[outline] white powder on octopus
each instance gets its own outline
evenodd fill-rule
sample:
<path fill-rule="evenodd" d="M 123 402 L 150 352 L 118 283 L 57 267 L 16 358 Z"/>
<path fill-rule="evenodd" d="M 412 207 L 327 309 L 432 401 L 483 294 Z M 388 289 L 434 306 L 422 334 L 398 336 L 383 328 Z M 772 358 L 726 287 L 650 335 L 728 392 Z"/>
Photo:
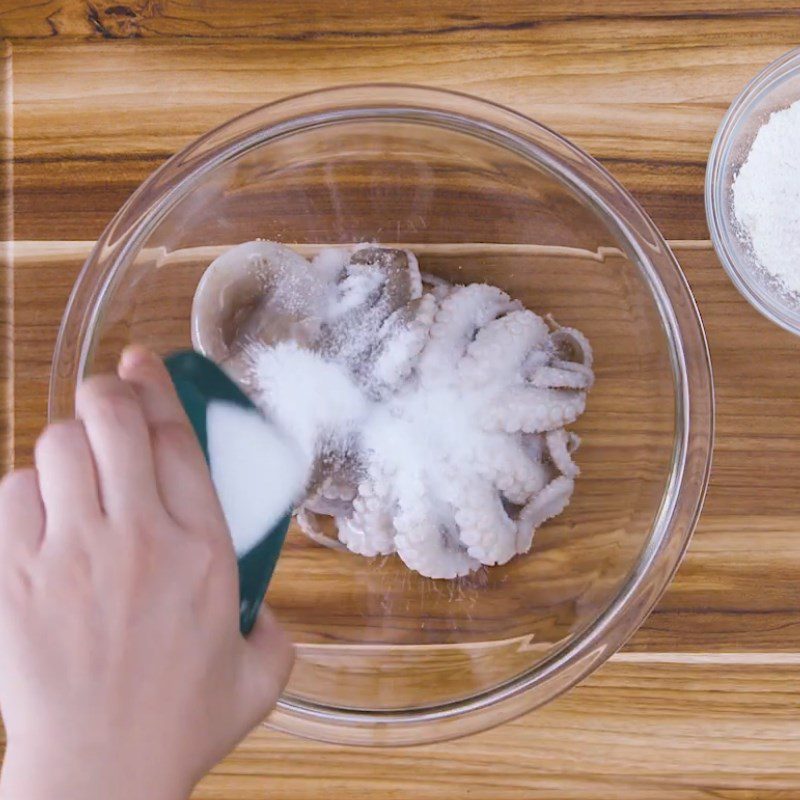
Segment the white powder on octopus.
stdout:
<path fill-rule="evenodd" d="M 480 392 L 468 397 L 448 385 L 422 390 L 412 387 L 383 403 L 372 403 L 353 380 L 345 368 L 291 342 L 255 351 L 255 375 L 260 394 L 258 400 L 278 425 L 292 435 L 311 456 L 319 450 L 320 444 L 335 438 L 343 439 L 357 435 L 364 455 L 393 478 L 397 495 L 409 497 L 419 494 L 420 484 L 430 487 L 448 479 L 441 471 L 441 452 L 449 453 L 451 463 L 468 463 L 476 457 L 489 434 L 475 427 L 475 402 L 483 402 Z"/>
<path fill-rule="evenodd" d="M 336 359 L 347 366 L 353 373 L 364 379 L 363 368 L 365 360 L 379 339 L 379 333 L 390 312 L 390 299 L 384 291 L 385 277 L 379 272 L 364 265 L 351 265 L 346 276 L 340 283 L 331 297 L 324 316 L 330 335 L 330 347 L 336 354 Z"/>
<path fill-rule="evenodd" d="M 254 266 L 270 275 L 269 286 L 263 287 L 270 295 L 270 304 L 284 314 L 307 315 L 320 315 L 327 302 L 327 280 L 321 280 L 319 273 L 315 269 L 310 269 L 307 261 L 297 253 L 276 248 L 272 243 L 262 242 L 255 242 L 250 244 L 254 251 L 249 256 Z"/>
<path fill-rule="evenodd" d="M 380 290 L 384 282 L 384 278 L 379 272 L 365 268 L 351 270 L 347 277 L 342 281 L 327 310 L 326 316 L 330 319 L 337 319 L 345 314 L 361 307 Z"/>
<path fill-rule="evenodd" d="M 311 457 L 317 452 L 321 444 L 335 438 L 345 438 L 360 426 L 369 411 L 369 402 L 344 367 L 300 346 L 293 342 L 287 341 L 268 348 L 258 348 L 253 351 L 254 376 L 258 387 L 258 400 L 261 406 L 267 409 L 278 425 L 290 434 Z"/>
<path fill-rule="evenodd" d="M 301 330 L 283 324 L 269 340 L 257 330 L 244 347 L 248 386 L 263 413 L 296 444 L 309 481 L 302 505 L 305 530 L 316 541 L 325 541 L 314 520 L 319 515 L 334 516 L 340 539 L 351 551 L 367 555 L 395 553 L 412 569 L 431 578 L 462 577 L 479 566 L 503 563 L 531 546 L 532 526 L 561 511 L 573 489 L 571 478 L 559 483 L 540 432 L 573 421 L 585 398 L 586 388 L 568 389 L 574 370 L 559 365 L 555 346 L 561 338 L 569 341 L 567 359 L 590 369 L 591 351 L 580 333 L 560 328 L 544 341 L 517 339 L 512 329 L 505 344 L 488 331 L 495 314 L 483 314 L 482 303 L 501 312 L 517 307 L 500 290 L 486 285 L 452 286 L 434 296 L 422 294 L 416 259 L 409 252 L 406 277 L 396 270 L 403 261 L 392 251 L 353 258 L 353 248 L 325 248 L 310 262 L 274 243 L 256 243 L 257 255 L 266 259 L 263 269 L 268 316 L 262 327 L 272 327 L 275 316 L 288 314 Z M 236 526 L 245 542 L 257 535 L 255 521 L 267 512 L 260 510 Z M 244 469 L 263 477 L 283 468 L 276 461 L 265 465 L 250 459 Z M 464 367 L 464 349 L 481 338 L 472 372 Z M 249 433 L 230 431 L 217 435 L 215 447 L 225 449 L 225 438 L 240 439 Z M 562 473 L 574 472 L 569 452 L 559 453 Z M 514 369 L 517 350 L 523 346 L 535 352 Z M 228 489 L 226 504 L 247 504 L 247 498 Z M 521 543 L 517 522 L 534 518 Z M 506 408 L 500 399 L 510 394 L 514 402 Z M 269 293 L 274 280 L 281 287 L 275 296 Z M 259 447 L 276 450 L 274 443 L 262 441 Z M 342 486 L 330 495 L 332 481 Z"/>
<path fill-rule="evenodd" d="M 733 211 L 742 235 L 751 245 L 755 256 L 761 266 L 789 292 L 800 292 L 800 100 L 787 108 L 773 113 L 759 130 L 748 154 L 733 183 Z"/>
<path fill-rule="evenodd" d="M 458 471 L 454 465 L 473 463 L 475 454 L 487 434 L 475 427 L 473 406 L 466 397 L 451 387 L 438 387 L 434 389 L 414 389 L 402 393 L 384 404 L 377 404 L 362 428 L 361 445 L 369 473 L 386 475 L 400 511 L 416 515 L 423 512 L 437 519 L 442 533 L 446 531 L 452 543 L 459 540 L 453 524 L 453 510 L 446 501 L 458 487 L 453 486 L 453 477 Z"/>
<path fill-rule="evenodd" d="M 241 250 L 241 255 L 247 255 L 255 263 L 268 263 L 268 271 L 272 273 L 273 279 L 264 289 L 270 293 L 272 304 L 284 312 L 313 314 L 320 317 L 333 318 L 358 306 L 366 300 L 368 294 L 379 288 L 382 281 L 380 274 L 365 267 L 358 268 L 343 282 L 336 284 L 350 259 L 350 251 L 346 248 L 329 247 L 321 249 L 309 264 L 302 256 L 293 252 L 273 252 L 272 243 L 258 241 L 239 246 L 223 256 L 228 259 L 242 257 L 236 251 Z"/>
<path fill-rule="evenodd" d="M 332 284 L 341 273 L 349 260 L 350 254 L 347 248 L 326 247 L 319 251 L 312 261 L 312 269 L 317 279 L 326 284 Z"/>
<path fill-rule="evenodd" d="M 471 397 L 466 397 L 455 388 L 444 386 L 424 390 L 416 388 L 401 393 L 386 403 L 377 405 L 363 426 L 361 440 L 366 457 L 379 466 L 386 475 L 391 476 L 395 494 L 399 497 L 414 497 L 423 492 L 433 497 L 442 494 L 436 488 L 450 481 L 442 468 L 441 453 L 448 453 L 450 463 L 471 463 L 485 438 L 486 434 L 474 426 L 475 412 Z"/>

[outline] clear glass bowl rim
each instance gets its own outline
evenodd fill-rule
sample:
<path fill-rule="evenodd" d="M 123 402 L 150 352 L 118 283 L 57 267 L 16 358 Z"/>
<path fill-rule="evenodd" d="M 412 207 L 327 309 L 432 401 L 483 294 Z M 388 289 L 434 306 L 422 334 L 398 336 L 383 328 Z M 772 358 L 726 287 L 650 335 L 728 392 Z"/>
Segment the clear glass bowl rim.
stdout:
<path fill-rule="evenodd" d="M 800 335 L 800 311 L 782 303 L 776 295 L 766 291 L 753 278 L 753 270 L 739 263 L 736 246 L 729 235 L 730 228 L 724 214 L 724 195 L 730 188 L 724 181 L 725 170 L 740 127 L 750 116 L 759 103 L 792 72 L 800 71 L 800 46 L 787 52 L 769 64 L 750 80 L 731 103 L 717 130 L 710 149 L 705 178 L 704 196 L 706 216 L 713 246 L 724 269 L 736 288 L 752 307 L 769 320 L 795 335 Z"/>
<path fill-rule="evenodd" d="M 675 389 L 675 437 L 671 470 L 657 518 L 635 569 L 607 609 L 568 646 L 536 667 L 495 688 L 460 701 L 403 711 L 349 711 L 285 695 L 268 721 L 269 726 L 301 736 L 342 744 L 411 745 L 450 739 L 493 727 L 542 705 L 560 695 L 608 659 L 638 629 L 668 585 L 679 564 L 701 511 L 710 472 L 714 426 L 714 402 L 711 364 L 703 326 L 689 286 L 661 234 L 635 200 L 599 163 L 555 132 L 512 109 L 459 92 L 400 84 L 364 84 L 334 87 L 292 96 L 254 109 L 205 134 L 164 163 L 129 198 L 109 224 L 86 261 L 71 294 L 55 347 L 49 394 L 49 419 L 73 415 L 74 391 L 91 356 L 91 333 L 121 266 L 178 198 L 190 190 L 194 179 L 254 145 L 313 126 L 357 119 L 405 120 L 465 131 L 522 154 L 585 198 L 619 236 L 650 289 L 660 313 L 669 349 Z"/>

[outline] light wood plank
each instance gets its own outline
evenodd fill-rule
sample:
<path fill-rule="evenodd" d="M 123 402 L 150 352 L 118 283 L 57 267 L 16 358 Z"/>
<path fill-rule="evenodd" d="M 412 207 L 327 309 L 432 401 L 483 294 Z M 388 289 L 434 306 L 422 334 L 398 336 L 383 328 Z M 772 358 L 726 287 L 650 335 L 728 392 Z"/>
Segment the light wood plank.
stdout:
<path fill-rule="evenodd" d="M 111 38 L 182 36 L 195 37 L 257 38 L 266 41 L 324 41 L 337 38 L 364 39 L 387 37 L 399 39 L 422 35 L 437 38 L 469 37 L 476 39 L 493 33 L 507 34 L 547 27 L 561 27 L 585 21 L 599 26 L 613 24 L 631 25 L 652 21 L 675 24 L 688 34 L 690 26 L 711 22 L 722 28 L 731 23 L 765 24 L 796 15 L 797 9 L 790 3 L 771 0 L 733 4 L 728 0 L 712 0 L 699 8 L 694 0 L 669 0 L 656 4 L 633 0 L 607 0 L 601 4 L 586 0 L 531 3 L 518 0 L 499 0 L 490 4 L 473 0 L 444 0 L 434 6 L 418 0 L 398 4 L 384 0 L 352 0 L 333 9 L 327 0 L 292 0 L 268 5 L 239 0 L 207 0 L 201 4 L 181 0 L 140 0 L 124 3 L 113 0 L 42 0 L 28 4 L 19 0 L 2 0 L 0 7 L 0 31 L 6 36 L 16 38 L 90 37 L 100 41 Z"/>
<path fill-rule="evenodd" d="M 704 514 L 679 574 L 651 617 L 627 647 L 638 652 L 800 652 L 800 626 L 796 610 L 800 605 L 800 539 L 797 535 L 797 517 L 800 512 L 800 452 L 794 445 L 800 429 L 800 412 L 794 399 L 800 387 L 800 367 L 794 358 L 795 338 L 773 326 L 750 309 L 731 286 L 708 245 L 676 244 L 676 252 L 692 285 L 708 330 L 718 393 L 718 428 L 715 465 Z M 33 442 L 46 414 L 46 392 L 52 350 L 61 313 L 73 280 L 90 247 L 90 242 L 64 243 L 17 242 L 15 268 L 19 290 L 15 304 L 16 451 L 21 464 L 29 459 Z M 759 342 L 759 358 L 753 358 L 749 348 L 751 341 Z"/>
<path fill-rule="evenodd" d="M 193 795 L 198 800 L 238 800 L 269 797 L 278 800 L 318 800 L 323 787 L 325 796 L 337 800 L 377 796 L 401 800 L 450 800 L 457 795 L 482 800 L 732 800 L 794 800 L 800 781 L 800 733 L 795 712 L 799 701 L 797 665 L 626 664 L 612 661 L 579 687 L 545 707 L 501 728 L 454 742 L 412 748 L 358 749 L 301 741 L 276 732 L 257 730 L 204 780 Z"/>
<path fill-rule="evenodd" d="M 12 99 L 13 95 L 12 48 L 10 42 L 2 41 L 0 45 L 0 354 L 0 395 L 3 405 L 3 412 L 0 416 L 0 470 L 7 470 L 13 464 L 13 382 L 12 377 L 13 347 L 13 123 Z"/>
<path fill-rule="evenodd" d="M 487 800 L 499 798 L 665 798 L 734 798 L 738 796 L 776 797 L 797 787 L 800 737 L 792 707 L 797 703 L 796 668 L 724 668 L 704 666 L 624 665 L 611 663 L 577 689 L 543 709 L 502 728 L 461 741 L 403 751 L 357 751 L 307 744 L 301 758 L 293 750 L 292 743 L 272 733 L 259 733 L 220 768 L 226 776 L 218 782 L 212 774 L 198 791 L 198 797 L 214 797 L 217 789 L 234 793 L 257 784 L 256 769 L 264 781 L 261 789 L 288 799 L 314 796 L 308 776 L 308 762 L 321 764 L 340 797 L 357 796 L 369 786 L 358 778 L 367 770 L 380 775 L 389 797 L 450 798 L 459 793 Z"/>
<path fill-rule="evenodd" d="M 767 16 L 753 26 L 729 20 L 724 35 L 717 20 L 694 20 L 678 33 L 659 21 L 595 23 L 584 21 L 491 35 L 467 47 L 460 41 L 431 42 L 425 36 L 406 40 L 381 39 L 367 47 L 348 38 L 322 46 L 316 42 L 274 42 L 268 47 L 252 39 L 214 42 L 214 59 L 206 58 L 208 45 L 198 42 L 150 40 L 107 43 L 104 47 L 74 40 L 19 43 L 15 48 L 15 198 L 19 239 L 95 238 L 128 194 L 166 157 L 204 131 L 263 102 L 333 84 L 390 80 L 460 89 L 509 105 L 557 129 L 600 160 L 639 197 L 669 238 L 706 239 L 702 194 L 705 160 L 713 134 L 728 103 L 754 72 L 794 44 L 800 30 Z"/>

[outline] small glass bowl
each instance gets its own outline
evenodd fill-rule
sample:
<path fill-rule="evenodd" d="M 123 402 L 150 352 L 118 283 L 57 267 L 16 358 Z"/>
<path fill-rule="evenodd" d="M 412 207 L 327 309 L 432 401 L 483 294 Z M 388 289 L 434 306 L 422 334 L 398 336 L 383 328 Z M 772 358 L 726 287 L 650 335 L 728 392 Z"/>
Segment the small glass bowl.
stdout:
<path fill-rule="evenodd" d="M 767 121 L 773 112 L 784 109 L 800 98 L 800 48 L 795 48 L 771 63 L 750 81 L 731 104 L 717 131 L 710 151 L 705 182 L 705 204 L 707 221 L 714 247 L 726 272 L 742 296 L 758 311 L 768 319 L 794 334 L 800 335 L 800 297 L 790 294 L 775 281 L 758 262 L 749 243 L 738 227 L 733 212 L 733 183 L 751 148 L 758 131 Z"/>
<path fill-rule="evenodd" d="M 123 345 L 136 340 L 163 354 L 190 345 L 190 311 L 195 288 L 211 260 L 232 245 L 258 237 L 283 241 L 310 255 L 322 245 L 377 241 L 413 249 L 423 269 L 454 283 L 486 282 L 499 286 L 529 307 L 583 331 L 594 346 L 596 379 L 585 413 L 574 428 L 584 439 L 577 459 L 582 472 L 570 507 L 538 531 L 532 553 L 455 583 L 429 580 L 407 570 L 396 557 L 370 560 L 315 545 L 292 525 L 266 599 L 297 642 L 296 670 L 269 724 L 292 733 L 344 744 L 392 745 L 431 742 L 486 729 L 548 702 L 597 668 L 634 633 L 665 589 L 687 545 L 702 505 L 710 463 L 713 428 L 713 392 L 707 346 L 691 292 L 663 237 L 635 201 L 601 166 L 567 141 L 521 114 L 462 94 L 398 85 L 343 87 L 297 96 L 253 111 L 207 134 L 158 169 L 117 213 L 86 262 L 63 320 L 51 373 L 50 416 L 72 416 L 76 386 L 85 375 L 113 368 Z"/>

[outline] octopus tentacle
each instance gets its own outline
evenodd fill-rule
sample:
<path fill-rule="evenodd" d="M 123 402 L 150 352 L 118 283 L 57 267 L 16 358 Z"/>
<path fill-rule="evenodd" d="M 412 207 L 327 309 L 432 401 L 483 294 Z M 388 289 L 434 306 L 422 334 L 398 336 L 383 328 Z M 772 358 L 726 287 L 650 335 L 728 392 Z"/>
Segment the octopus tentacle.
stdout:
<path fill-rule="evenodd" d="M 530 385 L 542 388 L 589 389 L 593 382 L 593 371 L 582 364 L 557 360 L 548 365 L 541 366 L 534 371 L 529 380 Z"/>
<path fill-rule="evenodd" d="M 522 364 L 531 350 L 541 348 L 547 342 L 548 329 L 544 321 L 536 314 L 525 309 L 508 313 L 489 322 L 479 330 L 474 340 L 468 346 L 464 357 L 458 366 L 459 374 L 462 379 L 472 385 L 484 385 L 490 380 L 502 379 L 507 380 L 518 373 Z"/>
<path fill-rule="evenodd" d="M 340 516 L 335 518 L 339 534 L 339 540 L 350 552 L 367 557 L 392 554 L 396 549 L 394 539 L 397 533 L 390 517 L 382 514 L 361 514 L 354 509 L 353 513 L 349 516 Z"/>
<path fill-rule="evenodd" d="M 301 531 L 310 539 L 316 543 L 328 548 L 342 552 L 347 552 L 348 548 L 341 542 L 332 538 L 324 533 L 319 526 L 318 515 L 314 512 L 305 507 L 301 507 L 295 514 L 295 518 Z"/>
<path fill-rule="evenodd" d="M 574 422 L 585 408 L 585 393 L 571 390 L 530 387 L 512 387 L 500 398 L 490 405 L 483 420 L 483 425 L 486 430 L 504 431 L 508 433 L 524 432 L 529 433 L 546 432 Z"/>
<path fill-rule="evenodd" d="M 321 327 L 318 346 L 323 355 L 346 364 L 357 381 L 368 387 L 372 381 L 372 366 L 381 349 L 381 329 L 395 312 L 402 311 L 422 296 L 422 282 L 416 257 L 408 251 L 365 245 L 359 245 L 351 252 L 329 299 L 329 305 Z"/>
<path fill-rule="evenodd" d="M 562 428 L 545 433 L 545 437 L 549 456 L 556 469 L 565 476 L 573 479 L 577 477 L 580 471 L 578 467 L 573 460 L 571 454 L 579 447 L 580 440 L 576 434 L 569 433 Z"/>
<path fill-rule="evenodd" d="M 582 364 L 586 367 L 591 369 L 593 362 L 593 353 L 590 343 L 583 333 L 574 328 L 560 326 L 550 334 L 551 344 L 556 355 L 560 360 Z"/>
<path fill-rule="evenodd" d="M 546 449 L 546 444 L 543 433 L 520 433 L 519 438 L 520 446 L 530 459 L 539 462 L 543 462 L 547 454 Z"/>
<path fill-rule="evenodd" d="M 423 284 L 423 288 L 432 293 L 439 303 L 453 291 L 453 285 L 444 279 L 431 273 L 422 272 L 421 276 Z"/>
<path fill-rule="evenodd" d="M 431 578 L 450 579 L 466 575 L 480 567 L 480 562 L 471 556 L 457 544 L 456 533 L 443 519 L 429 509 L 420 509 L 410 505 L 405 507 L 401 504 L 399 512 L 395 517 L 396 536 L 395 542 L 398 555 L 409 568 Z"/>
<path fill-rule="evenodd" d="M 374 307 L 381 298 L 385 290 L 386 276 L 379 271 L 370 269 L 365 266 L 359 266 L 347 265 L 345 277 L 337 283 L 335 296 L 327 316 L 329 320 L 350 320 L 363 314 L 365 308 Z"/>
<path fill-rule="evenodd" d="M 301 530 L 312 540 L 327 547 L 339 550 L 348 550 L 345 545 L 324 533 L 319 526 L 319 515 L 336 518 L 346 516 L 352 513 L 353 502 L 357 493 L 357 480 L 360 467 L 352 456 L 339 457 L 335 454 L 327 453 L 319 459 L 308 488 L 306 497 L 298 509 L 295 516 Z"/>
<path fill-rule="evenodd" d="M 398 309 L 384 324 L 380 333 L 383 345 L 373 365 L 373 375 L 383 394 L 397 387 L 411 372 L 426 343 L 437 307 L 435 298 L 430 294 L 425 294 L 408 309 Z"/>
<path fill-rule="evenodd" d="M 335 517 L 340 540 L 351 552 L 370 557 L 389 554 L 395 551 L 396 528 L 393 521 L 392 508 L 385 493 L 372 480 L 363 480 L 358 488 L 358 494 L 352 503 L 352 514 Z"/>
<path fill-rule="evenodd" d="M 458 362 L 477 331 L 485 325 L 502 314 L 520 309 L 521 305 L 499 289 L 485 284 L 472 284 L 453 290 L 441 303 L 430 330 L 430 339 L 420 358 L 419 369 L 423 381 L 435 380 L 448 370 L 448 366 Z"/>
<path fill-rule="evenodd" d="M 337 516 L 346 513 L 351 506 L 357 494 L 357 488 L 354 475 L 348 473 L 344 467 L 334 474 L 325 474 L 306 498 L 303 505 L 311 511 L 316 513 Z"/>
<path fill-rule="evenodd" d="M 527 355 L 524 360 L 520 370 L 520 377 L 524 380 L 529 380 L 538 369 L 551 363 L 552 359 L 552 353 L 549 347 L 538 350 L 531 350 Z"/>
<path fill-rule="evenodd" d="M 311 260 L 311 266 L 312 270 L 323 284 L 330 286 L 337 282 L 341 276 L 350 258 L 350 253 L 348 248 L 342 247 L 326 247 L 317 252 Z"/>
<path fill-rule="evenodd" d="M 386 292 L 393 308 L 398 308 L 411 300 L 420 298 L 423 292 L 421 275 L 416 257 L 411 251 L 388 248 L 367 244 L 355 246 L 350 259 L 350 265 L 363 265 L 381 272 L 386 278 Z"/>
<path fill-rule="evenodd" d="M 418 261 L 414 253 L 408 250 L 401 251 L 406 255 L 407 261 L 407 278 L 410 291 L 410 299 L 417 299 L 421 297 L 423 293 L 423 285 L 422 274 L 420 270 Z"/>
<path fill-rule="evenodd" d="M 454 517 L 459 529 L 459 538 L 470 556 L 485 565 L 504 564 L 516 554 L 516 525 L 506 512 L 499 493 L 487 482 L 474 481 L 459 492 L 454 507 Z"/>
<path fill-rule="evenodd" d="M 542 447 L 534 458 L 517 439 L 499 435 L 491 438 L 475 463 L 476 472 L 495 486 L 508 501 L 522 505 L 535 493 L 541 490 L 550 479 L 549 470 L 541 461 Z"/>
<path fill-rule="evenodd" d="M 562 512 L 568 504 L 574 488 L 574 479 L 562 475 L 553 480 L 520 511 L 517 524 L 517 535 L 516 544 L 518 553 L 525 553 L 530 549 L 535 530 L 544 522 Z"/>

